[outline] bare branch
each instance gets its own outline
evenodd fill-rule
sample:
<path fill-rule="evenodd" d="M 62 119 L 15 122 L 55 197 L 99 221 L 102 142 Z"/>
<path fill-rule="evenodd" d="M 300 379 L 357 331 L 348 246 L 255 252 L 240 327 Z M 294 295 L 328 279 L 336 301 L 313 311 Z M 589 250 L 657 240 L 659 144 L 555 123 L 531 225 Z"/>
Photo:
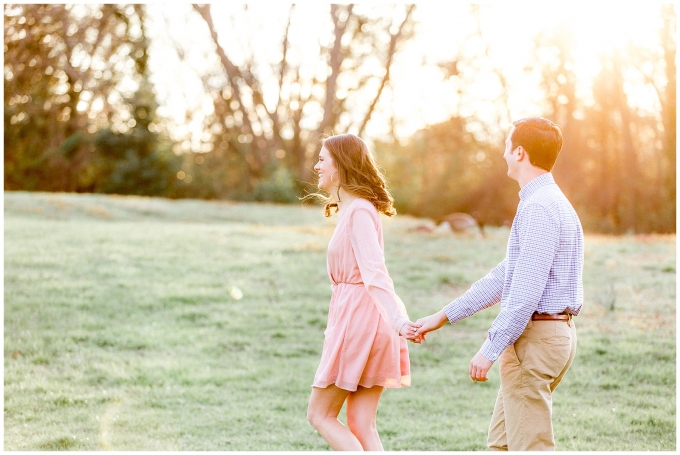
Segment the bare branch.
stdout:
<path fill-rule="evenodd" d="M 226 72 L 235 99 L 239 104 L 239 108 L 243 115 L 244 125 L 251 134 L 253 130 L 247 114 L 243 108 L 243 103 L 241 97 L 239 84 L 237 82 L 239 78 L 245 80 L 240 70 L 232 63 L 219 43 L 218 36 L 211 16 L 210 5 L 202 5 L 192 4 L 193 8 L 198 12 L 207 24 L 219 58 Z"/>
<path fill-rule="evenodd" d="M 492 65 L 492 71 L 497 76 L 502 88 L 502 92 L 501 96 L 505 117 L 505 121 L 509 123 L 511 122 L 511 116 L 508 93 L 509 93 L 507 80 L 501 70 L 496 65 Z M 481 21 L 479 5 L 473 8 L 473 15 L 476 21 L 476 34 L 484 45 L 484 54 L 489 61 L 492 62 L 488 41 L 484 39 L 482 28 L 482 21 Z M 500 124 L 500 113 L 498 113 L 499 121 Z"/>
<path fill-rule="evenodd" d="M 324 105 L 324 113 L 323 118 L 317 130 L 317 135 L 321 135 L 330 124 L 334 114 L 332 109 L 335 100 L 337 79 L 339 75 L 339 71 L 344 58 L 341 52 L 342 45 L 341 41 L 347 26 L 352 16 L 353 4 L 347 6 L 347 19 L 341 24 L 339 17 L 339 8 L 337 4 L 331 4 L 331 16 L 334 26 L 334 42 L 329 54 L 329 64 L 331 69 L 331 73 L 327 79 L 326 84 L 326 97 Z"/>
<path fill-rule="evenodd" d="M 293 10 L 296 5 L 292 4 L 289 13 L 288 21 L 287 23 L 283 40 L 282 57 L 280 69 L 279 80 L 279 90 L 278 99 L 276 105 L 277 107 L 280 106 L 281 100 L 281 92 L 283 85 L 283 81 L 285 73 L 287 69 L 287 54 L 289 43 L 289 33 L 292 17 Z"/>
<path fill-rule="evenodd" d="M 358 135 L 361 136 L 375 108 L 385 86 L 389 79 L 391 66 L 396 49 L 397 44 L 404 30 L 405 26 L 408 22 L 412 13 L 417 5 L 411 4 L 408 9 L 406 15 L 397 32 L 391 35 L 387 56 L 387 60 L 385 66 L 385 72 L 375 97 L 369 108 L 359 129 Z"/>

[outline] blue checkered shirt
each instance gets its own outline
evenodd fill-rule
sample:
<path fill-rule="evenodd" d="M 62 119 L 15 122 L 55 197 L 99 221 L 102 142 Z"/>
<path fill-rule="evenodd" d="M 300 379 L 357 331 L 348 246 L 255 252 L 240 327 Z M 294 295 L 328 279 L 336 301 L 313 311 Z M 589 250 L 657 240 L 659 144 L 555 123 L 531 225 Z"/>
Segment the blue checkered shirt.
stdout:
<path fill-rule="evenodd" d="M 480 351 L 489 361 L 495 361 L 503 351 L 520 337 L 534 312 L 556 314 L 564 311 L 578 316 L 583 302 L 582 274 L 584 257 L 584 239 L 581 223 L 575 211 L 555 182 L 550 172 L 535 178 L 523 187 L 519 193 L 520 202 L 512 225 L 505 259 L 483 278 L 473 284 L 468 291 L 445 307 L 444 312 L 452 324 L 501 301 L 501 310 L 488 332 L 488 337 Z"/>

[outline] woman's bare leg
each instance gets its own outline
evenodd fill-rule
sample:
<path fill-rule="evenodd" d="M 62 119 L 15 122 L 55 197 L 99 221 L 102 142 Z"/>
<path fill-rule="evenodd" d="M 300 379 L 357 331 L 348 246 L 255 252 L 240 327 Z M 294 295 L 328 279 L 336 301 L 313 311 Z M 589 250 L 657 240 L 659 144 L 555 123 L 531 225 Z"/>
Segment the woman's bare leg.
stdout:
<path fill-rule="evenodd" d="M 323 388 L 313 387 L 308 407 L 308 419 L 311 424 L 328 443 L 333 450 L 358 451 L 362 451 L 362 445 L 354 434 L 338 420 L 338 416 L 343 405 L 350 392 L 339 388 L 334 385 Z"/>
<path fill-rule="evenodd" d="M 384 450 L 377 431 L 376 418 L 379 401 L 384 388 L 380 386 L 375 386 L 371 388 L 366 388 L 359 386 L 357 391 L 350 394 L 347 400 L 347 410 L 346 408 L 347 421 L 349 428 L 356 437 L 365 451 L 382 451 Z"/>

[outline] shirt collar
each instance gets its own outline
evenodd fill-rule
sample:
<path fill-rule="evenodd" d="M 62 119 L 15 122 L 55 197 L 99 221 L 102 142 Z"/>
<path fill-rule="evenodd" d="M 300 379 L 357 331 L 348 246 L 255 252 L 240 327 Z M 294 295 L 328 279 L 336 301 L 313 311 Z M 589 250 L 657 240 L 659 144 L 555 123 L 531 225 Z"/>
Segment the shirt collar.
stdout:
<path fill-rule="evenodd" d="M 550 172 L 537 177 L 532 180 L 528 183 L 520 190 L 519 194 L 520 200 L 525 200 L 529 198 L 537 189 L 543 186 L 551 184 L 555 184 L 553 176 Z"/>

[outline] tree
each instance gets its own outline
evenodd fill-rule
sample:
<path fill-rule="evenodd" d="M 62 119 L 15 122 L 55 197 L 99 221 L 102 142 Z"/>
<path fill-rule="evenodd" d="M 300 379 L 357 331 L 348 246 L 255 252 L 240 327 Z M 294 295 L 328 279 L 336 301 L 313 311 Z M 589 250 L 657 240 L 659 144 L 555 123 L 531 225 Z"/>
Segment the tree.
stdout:
<path fill-rule="evenodd" d="M 108 193 L 176 197 L 190 195 L 190 189 L 177 178 L 183 159 L 173 153 L 171 144 L 161 140 L 156 131 L 158 104 L 149 81 L 148 52 L 148 40 L 145 28 L 145 11 L 142 5 L 133 5 L 135 15 L 139 20 L 139 35 L 133 40 L 137 49 L 133 54 L 134 60 L 134 77 L 139 86 L 132 96 L 124 96 L 122 105 L 126 113 L 130 118 L 126 123 L 129 129 L 123 133 L 112 126 L 99 130 L 93 137 L 94 150 L 92 187 L 87 189 L 95 192 Z"/>
<path fill-rule="evenodd" d="M 384 8 L 376 13 L 375 8 L 333 4 L 328 6 L 330 21 L 318 43 L 319 60 L 313 65 L 301 62 L 294 54 L 292 43 L 295 32 L 306 25 L 303 11 L 295 4 L 290 7 L 279 44 L 280 50 L 278 61 L 262 62 L 246 49 L 244 58 L 237 65 L 228 48 L 227 27 L 219 29 L 213 18 L 211 5 L 193 5 L 193 11 L 202 18 L 217 56 L 218 67 L 201 75 L 206 92 L 212 99 L 214 114 L 208 118 L 206 126 L 212 146 L 205 159 L 218 165 L 213 167 L 219 197 L 263 193 L 260 184 L 271 185 L 278 181 L 287 188 L 294 181 L 298 188 L 311 181 L 312 159 L 320 138 L 326 134 L 345 132 L 363 133 L 376 109 L 389 81 L 391 64 L 402 43 L 412 32 L 412 15 L 415 5 Z M 249 12 L 246 6 L 242 11 L 235 12 L 239 21 L 247 21 Z M 180 56 L 187 52 L 178 44 Z M 286 173 L 277 170 L 282 167 L 286 169 Z"/>
<path fill-rule="evenodd" d="M 557 123 L 563 132 L 564 145 L 553 171 L 556 180 L 576 209 L 587 231 L 616 233 L 635 232 L 675 232 L 675 16 L 672 8 L 664 6 L 661 10 L 662 24 L 658 48 L 647 48 L 630 43 L 600 54 L 600 70 L 589 88 L 575 73 L 574 38 L 568 27 L 560 26 L 542 32 L 535 37 L 535 54 L 527 66 L 528 76 L 537 75 L 544 93 L 541 114 Z M 505 163 L 499 157 L 502 146 L 498 140 L 498 125 L 509 120 L 508 94 L 513 88 L 493 64 L 489 47 L 485 44 L 479 19 L 477 29 L 468 39 L 470 51 L 461 51 L 455 60 L 440 65 L 446 77 L 459 87 L 467 87 L 482 75 L 496 75 L 501 92 L 494 101 L 499 116 L 482 125 L 482 134 L 476 134 L 480 121 L 457 114 L 445 122 L 423 128 L 406 145 L 379 142 L 376 146 L 400 212 L 439 219 L 446 213 L 460 211 L 472 214 L 485 224 L 501 224 L 512 220 L 517 204 L 517 184 L 507 177 Z M 634 94 L 651 89 L 657 93 L 659 106 L 637 105 Z M 588 88 L 592 90 L 592 98 L 579 95 Z M 474 102 L 461 93 L 461 104 Z M 480 11 L 473 8 L 473 17 Z"/>
<path fill-rule="evenodd" d="M 672 7 L 661 7 L 662 26 L 658 49 L 644 48 L 631 43 L 600 54 L 600 71 L 592 82 L 592 103 L 576 97 L 577 79 L 574 74 L 570 33 L 564 26 L 536 36 L 536 52 L 534 66 L 540 68 L 546 103 L 546 115 L 563 129 L 564 144 L 554 172 L 556 179 L 581 215 L 587 229 L 608 232 L 675 232 L 675 43 L 674 39 L 675 17 Z M 630 96 L 631 90 L 642 90 L 646 85 L 658 94 L 659 110 L 635 105 Z"/>
<path fill-rule="evenodd" d="M 5 190 L 89 191 L 96 187 L 101 172 L 97 170 L 91 137 L 96 131 L 110 126 L 116 133 L 126 133 L 141 121 L 125 100 L 135 96 L 119 86 L 122 81 L 143 84 L 139 63 L 146 60 L 147 43 L 143 36 L 143 6 L 87 5 L 5 5 L 5 71 L 4 75 L 5 123 Z"/>
<path fill-rule="evenodd" d="M 668 211 L 666 224 L 672 225 L 672 232 L 675 232 L 676 208 L 676 137 L 677 133 L 676 126 L 676 53 L 677 47 L 675 39 L 677 35 L 676 16 L 674 4 L 662 5 L 662 12 L 663 26 L 660 33 L 661 47 L 663 51 L 663 66 L 665 74 L 664 88 L 661 90 L 657 89 L 662 107 L 661 112 L 663 127 L 663 152 L 664 158 L 663 191 Z"/>
<path fill-rule="evenodd" d="M 467 128 L 467 120 L 461 117 L 453 117 L 439 124 L 429 126 L 416 133 L 411 141 L 404 145 L 376 142 L 376 152 L 388 178 L 389 187 L 395 198 L 395 206 L 399 212 L 441 220 L 445 215 L 455 212 L 471 213 L 482 225 L 501 225 L 511 222 L 518 202 L 516 183 L 506 177 L 507 169 L 496 144 L 480 141 Z"/>

